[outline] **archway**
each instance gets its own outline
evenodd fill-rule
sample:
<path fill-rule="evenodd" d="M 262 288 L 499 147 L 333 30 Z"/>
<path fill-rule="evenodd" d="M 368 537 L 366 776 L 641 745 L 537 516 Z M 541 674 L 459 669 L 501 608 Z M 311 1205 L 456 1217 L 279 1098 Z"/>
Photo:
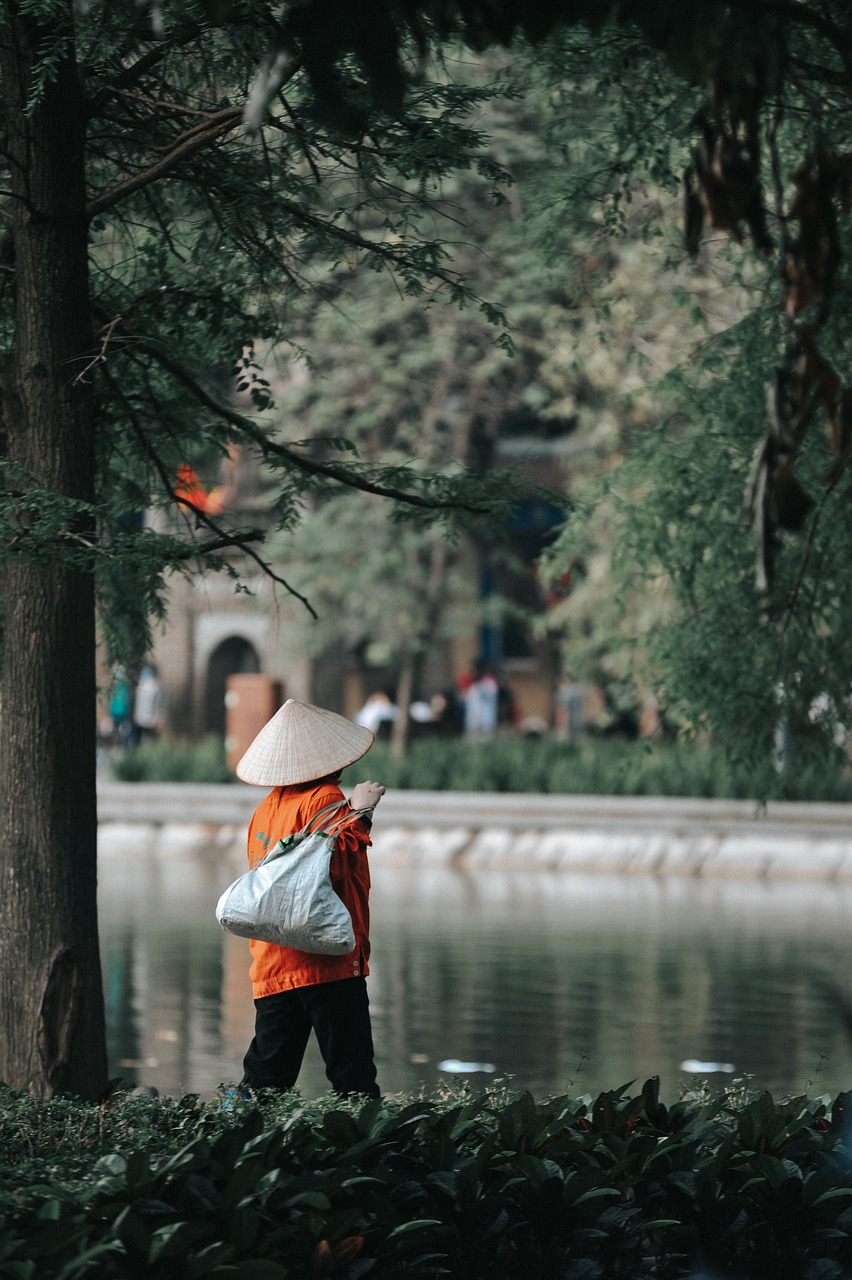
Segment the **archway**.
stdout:
<path fill-rule="evenodd" d="M 235 674 L 255 674 L 261 671 L 259 656 L 253 645 L 243 637 L 231 636 L 216 646 L 208 661 L 205 685 L 203 726 L 205 734 L 214 734 L 224 737 L 226 726 L 225 696 L 228 677 Z"/>

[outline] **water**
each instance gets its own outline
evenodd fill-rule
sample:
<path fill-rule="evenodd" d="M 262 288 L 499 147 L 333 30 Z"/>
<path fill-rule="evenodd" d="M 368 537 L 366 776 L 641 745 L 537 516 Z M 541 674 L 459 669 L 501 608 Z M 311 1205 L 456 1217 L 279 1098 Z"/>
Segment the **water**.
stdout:
<path fill-rule="evenodd" d="M 538 1095 L 593 1093 L 659 1074 L 667 1101 L 694 1078 L 680 1067 L 686 1060 L 727 1064 L 778 1096 L 791 1093 L 832 1094 L 852 1086 L 852 1034 L 844 1021 L 842 999 L 852 1000 L 852 887 L 648 877 L 579 876 L 533 870 L 529 873 L 388 867 L 374 861 L 372 974 L 369 983 L 380 1085 L 389 1094 L 454 1078 L 438 1065 L 455 1059 L 469 1068 L 459 1076 L 479 1085 L 504 1077 Z M 221 1083 L 238 1079 L 253 1020 L 246 942 L 223 934 L 212 915 L 218 894 L 241 867 L 239 850 L 164 849 L 133 840 L 112 842 L 101 855 L 100 902 L 111 1074 L 158 1088 L 161 1094 L 213 1096 Z M 320 1059 L 312 1045 L 299 1082 L 303 1095 L 313 1096 L 327 1089 Z"/>

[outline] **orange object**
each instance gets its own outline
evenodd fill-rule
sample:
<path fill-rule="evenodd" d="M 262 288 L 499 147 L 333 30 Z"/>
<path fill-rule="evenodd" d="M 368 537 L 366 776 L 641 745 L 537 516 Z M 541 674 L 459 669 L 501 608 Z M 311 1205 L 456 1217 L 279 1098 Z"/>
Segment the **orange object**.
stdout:
<path fill-rule="evenodd" d="M 220 485 L 209 492 L 203 486 L 197 473 L 193 467 L 188 464 L 181 464 L 177 470 L 177 482 L 175 488 L 175 497 L 197 509 L 210 515 L 219 514 L 223 506 L 223 490 Z"/>
<path fill-rule="evenodd" d="M 343 957 L 313 954 L 256 940 L 250 940 L 252 962 L 249 974 L 255 999 L 297 988 L 345 978 L 366 976 L 369 972 L 369 906 L 370 874 L 367 854 L 370 838 L 366 825 L 358 820 L 346 828 L 337 839 L 330 869 L 332 885 L 350 912 L 356 939 L 354 950 Z M 248 829 L 248 858 L 250 866 L 255 866 L 278 840 L 302 829 L 311 816 L 337 799 L 345 803 L 343 793 L 335 783 L 325 782 L 274 788 L 255 810 Z"/>
<path fill-rule="evenodd" d="M 233 770 L 264 725 L 271 719 L 282 704 L 283 690 L 281 682 L 263 673 L 235 673 L 226 678 L 225 707 L 225 748 L 228 767 Z"/>
<path fill-rule="evenodd" d="M 362 1250 L 364 1243 L 364 1236 L 354 1236 L 345 1238 L 333 1246 L 326 1240 L 321 1240 L 315 1248 L 312 1259 L 312 1274 L 321 1276 L 328 1275 L 340 1267 L 352 1261 Z"/>

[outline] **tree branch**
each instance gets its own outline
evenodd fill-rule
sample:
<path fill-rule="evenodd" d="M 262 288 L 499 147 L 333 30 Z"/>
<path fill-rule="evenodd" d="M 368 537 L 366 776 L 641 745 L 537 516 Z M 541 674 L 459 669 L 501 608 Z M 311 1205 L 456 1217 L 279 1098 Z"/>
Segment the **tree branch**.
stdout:
<path fill-rule="evenodd" d="M 717 0 L 722 6 L 749 13 L 772 15 L 784 18 L 792 23 L 809 29 L 825 37 L 837 51 L 847 69 L 852 68 L 852 42 L 846 34 L 839 26 L 807 4 L 791 2 L 791 0 L 733 0 Z"/>
<path fill-rule="evenodd" d="M 274 456 L 307 475 L 325 478 L 348 488 L 428 510 L 456 510 L 479 516 L 489 515 L 488 508 L 450 499 L 435 499 L 391 486 L 379 484 L 332 463 L 318 462 L 300 454 L 290 447 L 271 440 L 251 419 L 220 403 L 202 387 L 190 372 L 160 349 L 155 342 L 137 335 L 136 345 L 185 387 L 199 403 L 223 421 L 229 423 L 242 434 L 249 437 L 265 456 Z"/>
<path fill-rule="evenodd" d="M 813 63 L 802 59 L 791 57 L 789 65 L 808 78 L 822 84 L 845 90 L 847 94 L 852 92 L 852 64 L 846 62 L 843 70 L 836 70 Z"/>
<path fill-rule="evenodd" d="M 209 120 L 211 112 L 200 108 L 192 107 L 166 99 L 154 98 L 144 94 L 122 89 L 116 86 L 110 86 L 112 94 L 131 103 L 137 103 L 157 111 L 165 111 L 171 114 L 184 115 Z"/>
<path fill-rule="evenodd" d="M 183 557 L 188 560 L 206 555 L 215 550 L 238 549 L 256 563 L 266 577 L 283 587 L 287 593 L 299 601 L 316 620 L 318 615 L 308 599 L 272 569 L 271 565 L 248 544 L 252 541 L 263 541 L 265 534 L 257 529 L 240 532 L 224 530 L 217 525 L 204 510 L 175 491 L 168 468 L 150 442 L 134 410 L 109 372 L 105 369 L 105 375 L 114 392 L 125 408 L 132 428 L 145 454 L 158 474 L 164 490 L 173 504 L 192 512 L 198 524 L 202 524 L 212 532 L 214 537 L 196 546 L 188 546 Z"/>
<path fill-rule="evenodd" d="M 189 156 L 232 129 L 241 125 L 242 109 L 238 107 L 230 107 L 207 117 L 205 123 L 194 127 L 178 139 L 171 150 L 155 165 L 118 183 L 89 202 L 86 211 L 90 219 L 109 209 L 134 192 L 166 177 L 172 170 Z"/>
<path fill-rule="evenodd" d="M 125 88 L 135 84 L 172 52 L 190 43 L 202 34 L 203 28 L 198 24 L 190 24 L 169 38 L 157 44 L 146 53 L 141 55 L 135 62 L 123 69 L 103 92 L 107 93 L 114 88 Z"/>

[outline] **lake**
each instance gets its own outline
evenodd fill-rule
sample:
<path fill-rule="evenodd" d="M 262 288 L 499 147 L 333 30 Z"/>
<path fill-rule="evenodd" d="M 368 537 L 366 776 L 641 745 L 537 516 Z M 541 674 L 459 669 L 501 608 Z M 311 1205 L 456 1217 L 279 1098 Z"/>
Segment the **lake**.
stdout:
<path fill-rule="evenodd" d="M 581 874 L 543 870 L 465 870 L 387 865 L 373 860 L 373 970 L 369 982 L 380 1085 L 387 1094 L 468 1078 L 476 1088 L 503 1078 L 538 1095 L 594 1093 L 659 1074 L 667 1102 L 701 1076 L 719 1082 L 744 1077 L 776 1094 L 832 1094 L 852 1086 L 852 1044 L 842 1001 L 852 1002 L 852 886 L 676 876 Z M 111 1073 L 175 1096 L 187 1092 L 213 1097 L 221 1083 L 237 1080 L 253 1023 L 247 942 L 224 934 L 212 915 L 219 893 L 242 867 L 241 847 L 201 848 L 191 839 L 165 853 L 148 835 L 125 836 L 100 854 L 100 910 Z M 306 1097 L 326 1092 L 322 1064 L 312 1044 L 298 1087 Z M 714 1074 L 703 1063 L 734 1068 Z"/>

